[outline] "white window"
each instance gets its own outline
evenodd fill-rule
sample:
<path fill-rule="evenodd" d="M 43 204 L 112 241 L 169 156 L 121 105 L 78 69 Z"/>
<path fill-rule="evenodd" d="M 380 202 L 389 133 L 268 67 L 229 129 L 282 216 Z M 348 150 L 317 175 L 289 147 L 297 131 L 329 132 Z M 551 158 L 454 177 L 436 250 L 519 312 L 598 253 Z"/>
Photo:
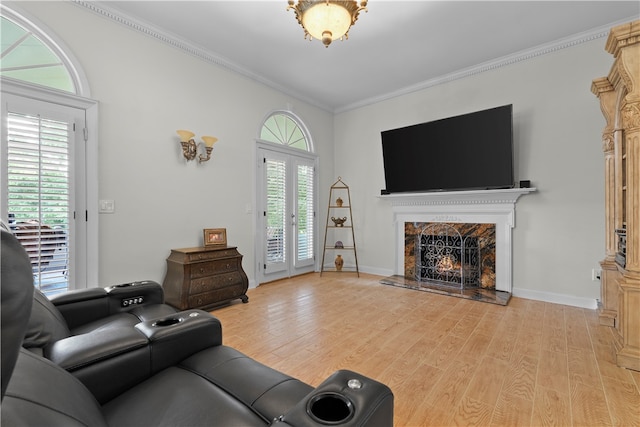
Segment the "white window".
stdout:
<path fill-rule="evenodd" d="M 93 206 L 97 207 L 97 102 L 76 95 L 82 88 L 80 75 L 70 63 L 69 58 L 50 37 L 44 34 L 25 18 L 2 5 L 2 65 L 0 69 L 0 78 L 2 93 L 2 140 L 0 161 L 1 179 L 0 217 L 8 224 L 26 249 L 32 264 L 35 285 L 46 293 L 97 285 L 97 213 Z"/>
<path fill-rule="evenodd" d="M 29 254 L 34 274 L 34 284 L 46 294 L 84 286 L 83 268 L 75 263 L 85 257 L 87 239 L 84 176 L 85 142 L 83 136 L 85 127 L 84 110 L 21 99 L 7 94 L 3 102 L 3 116 L 7 124 L 3 137 L 3 217 Z"/>
<path fill-rule="evenodd" d="M 72 212 L 70 163 L 74 124 L 66 120 L 57 120 L 36 115 L 12 112 L 8 112 L 7 119 L 8 144 L 7 153 L 7 205 L 9 226 L 28 252 L 31 262 L 36 286 L 45 292 L 53 292 L 59 289 L 66 290 L 68 286 L 69 260 L 69 240 L 72 220 L 71 216 Z"/>
<path fill-rule="evenodd" d="M 79 77 L 72 66 L 68 58 L 48 36 L 23 17 L 4 6 L 0 18 L 0 37 L 2 49 L 1 58 L 0 76 L 76 94 L 79 93 Z"/>
<path fill-rule="evenodd" d="M 279 111 L 268 116 L 261 127 L 258 145 L 258 205 L 260 206 L 257 227 L 260 231 L 259 247 L 257 247 L 259 263 L 256 276 L 261 283 L 308 272 L 315 270 L 315 242 L 317 242 L 316 199 L 316 168 L 317 158 L 312 152 L 311 140 L 301 121 L 290 112 Z"/>

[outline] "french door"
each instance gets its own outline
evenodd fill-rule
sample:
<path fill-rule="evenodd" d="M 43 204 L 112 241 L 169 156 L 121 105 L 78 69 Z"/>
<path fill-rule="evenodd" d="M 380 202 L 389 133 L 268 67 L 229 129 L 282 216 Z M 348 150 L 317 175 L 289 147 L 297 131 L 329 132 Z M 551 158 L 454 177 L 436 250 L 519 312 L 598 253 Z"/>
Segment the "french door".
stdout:
<path fill-rule="evenodd" d="M 259 144 L 257 157 L 259 173 L 258 194 L 258 258 L 259 262 L 257 278 L 259 283 L 267 282 L 313 271 L 315 267 L 315 247 L 317 232 L 315 201 L 316 197 L 316 157 L 309 153 L 298 153 L 298 149 L 272 148 L 265 144 Z"/>
<path fill-rule="evenodd" d="M 2 136 L 2 217 L 7 219 L 8 225 L 27 251 L 32 265 L 35 286 L 48 294 L 75 288 L 75 283 L 85 264 L 86 244 L 84 157 L 84 139 L 85 119 L 83 110 L 53 104 L 45 102 L 5 95 L 1 111 L 5 125 Z"/>

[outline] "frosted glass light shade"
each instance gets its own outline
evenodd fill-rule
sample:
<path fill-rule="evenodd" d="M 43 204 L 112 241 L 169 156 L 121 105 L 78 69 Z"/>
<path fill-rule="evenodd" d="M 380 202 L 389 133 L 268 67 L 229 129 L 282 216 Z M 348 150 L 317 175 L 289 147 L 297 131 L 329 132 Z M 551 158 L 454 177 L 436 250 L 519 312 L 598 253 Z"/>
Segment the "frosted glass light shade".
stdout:
<path fill-rule="evenodd" d="M 211 136 L 203 136 L 201 137 L 205 144 L 205 146 L 210 148 L 211 147 L 215 144 L 214 143 L 218 141 L 218 138 Z"/>
<path fill-rule="evenodd" d="M 295 0 L 288 0 L 288 5 L 287 10 L 294 9 L 298 23 L 302 26 L 305 32 L 305 38 L 321 40 L 327 48 L 335 38 L 348 38 L 348 33 L 350 28 L 356 21 L 361 11 L 367 11 L 368 0 L 361 0 L 359 6 L 357 1 L 353 0 L 299 0 L 296 4 Z"/>
<path fill-rule="evenodd" d="M 331 3 L 319 2 L 314 5 L 305 11 L 302 17 L 302 23 L 304 27 L 311 36 L 321 41 L 324 37 L 329 37 L 329 40 L 337 39 L 345 35 L 349 29 L 352 22 L 351 16 L 349 12 L 345 7 Z"/>
<path fill-rule="evenodd" d="M 180 136 L 181 142 L 187 142 L 196 135 L 192 132 L 187 130 L 176 130 L 177 134 Z"/>

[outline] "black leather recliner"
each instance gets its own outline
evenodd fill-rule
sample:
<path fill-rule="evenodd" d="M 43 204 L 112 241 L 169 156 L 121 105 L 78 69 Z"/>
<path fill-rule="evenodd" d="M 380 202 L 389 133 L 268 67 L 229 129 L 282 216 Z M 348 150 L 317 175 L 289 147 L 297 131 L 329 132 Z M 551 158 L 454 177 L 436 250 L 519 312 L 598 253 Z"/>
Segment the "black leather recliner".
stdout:
<path fill-rule="evenodd" d="M 50 360 L 70 372 L 84 383 L 102 404 L 151 375 L 148 353 L 149 337 L 143 334 L 141 329 L 143 322 L 157 321 L 176 314 L 177 310 L 164 303 L 163 289 L 157 282 L 143 281 L 102 288 L 95 288 L 68 292 L 54 296 L 51 301 L 39 290 L 35 288 L 33 303 L 23 347 Z M 208 345 L 221 344 L 221 336 L 216 340 L 212 337 L 202 342 Z M 219 322 L 215 322 L 214 334 L 221 335 Z"/>
<path fill-rule="evenodd" d="M 1 416 L 3 425 L 92 426 L 215 426 L 314 426 L 329 425 L 352 426 L 391 426 L 393 422 L 393 394 L 385 385 L 351 371 L 338 371 L 316 388 L 272 369 L 222 344 L 220 322 L 214 317 L 197 309 L 172 313 L 123 327 L 122 342 L 139 342 L 144 344 L 121 345 L 114 339 L 105 358 L 99 330 L 57 340 L 42 353 L 24 348 L 25 334 L 32 338 L 29 321 L 34 292 L 31 267 L 25 251 L 11 233 L 2 230 L 1 264 L 2 368 L 2 397 Z M 77 371 L 63 369 L 52 354 L 83 361 L 87 375 L 77 375 Z M 137 375 L 135 382 L 121 381 L 120 376 Z M 110 388 L 111 381 L 120 384 L 116 389 Z M 64 346 L 56 351 L 55 346 L 64 342 Z M 102 394 L 102 387 L 106 387 L 109 392 Z"/>

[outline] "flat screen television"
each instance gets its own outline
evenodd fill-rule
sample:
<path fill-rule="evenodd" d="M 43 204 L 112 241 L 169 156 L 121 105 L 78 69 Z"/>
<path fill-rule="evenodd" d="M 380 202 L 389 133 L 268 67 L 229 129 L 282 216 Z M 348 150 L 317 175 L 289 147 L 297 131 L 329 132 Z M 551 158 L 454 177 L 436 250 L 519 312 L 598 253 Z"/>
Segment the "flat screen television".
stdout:
<path fill-rule="evenodd" d="M 448 191 L 511 188 L 514 186 L 512 113 L 512 104 L 499 107 L 381 132 L 385 180 L 386 188 L 382 193 Z"/>

